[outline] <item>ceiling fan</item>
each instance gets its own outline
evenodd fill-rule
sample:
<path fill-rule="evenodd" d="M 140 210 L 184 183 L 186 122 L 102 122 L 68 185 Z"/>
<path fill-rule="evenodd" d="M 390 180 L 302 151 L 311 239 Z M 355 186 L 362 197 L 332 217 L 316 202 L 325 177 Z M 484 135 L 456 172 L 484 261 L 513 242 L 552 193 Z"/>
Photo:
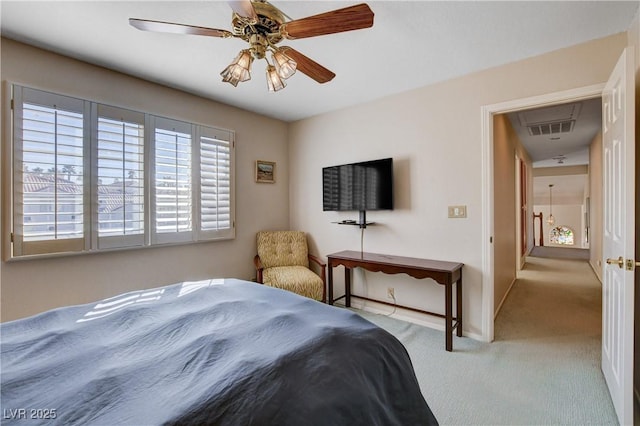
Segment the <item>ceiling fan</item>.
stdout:
<path fill-rule="evenodd" d="M 248 42 L 249 47 L 241 51 L 230 65 L 221 72 L 223 82 L 227 82 L 235 86 L 240 82 L 250 80 L 250 68 L 254 59 L 265 59 L 267 63 L 266 72 L 269 91 L 278 91 L 286 86 L 284 81 L 298 70 L 319 83 L 326 83 L 335 77 L 334 73 L 291 47 L 278 45 L 283 39 L 292 40 L 350 31 L 372 27 L 374 14 L 366 3 L 360 4 L 319 14 L 296 20 L 292 20 L 277 8 L 265 0 L 241 0 L 227 2 L 232 10 L 232 31 L 168 22 L 131 18 L 128 23 L 139 30 L 227 38 L 239 38 Z M 267 52 L 271 52 L 272 64 L 267 58 Z"/>

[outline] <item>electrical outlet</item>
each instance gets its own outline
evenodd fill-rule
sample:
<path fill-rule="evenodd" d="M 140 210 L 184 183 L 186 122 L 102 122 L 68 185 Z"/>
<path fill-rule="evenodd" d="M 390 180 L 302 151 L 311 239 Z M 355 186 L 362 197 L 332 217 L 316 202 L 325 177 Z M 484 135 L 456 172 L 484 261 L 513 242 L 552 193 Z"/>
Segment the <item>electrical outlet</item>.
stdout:
<path fill-rule="evenodd" d="M 391 299 L 395 299 L 394 287 L 388 287 L 387 290 L 387 298 Z"/>

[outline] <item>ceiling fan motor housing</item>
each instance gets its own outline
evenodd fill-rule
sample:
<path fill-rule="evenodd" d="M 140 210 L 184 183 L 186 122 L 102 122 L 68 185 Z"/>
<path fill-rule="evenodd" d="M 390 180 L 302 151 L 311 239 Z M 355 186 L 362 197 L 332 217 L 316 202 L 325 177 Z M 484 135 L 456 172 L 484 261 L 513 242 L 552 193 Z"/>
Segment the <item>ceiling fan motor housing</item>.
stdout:
<path fill-rule="evenodd" d="M 232 23 L 234 36 L 235 35 L 250 43 L 252 55 L 257 59 L 263 59 L 267 44 L 276 44 L 281 41 L 283 37 L 280 33 L 280 27 L 285 21 L 285 17 L 277 8 L 266 2 L 253 1 L 252 4 L 258 18 L 257 21 L 242 17 L 235 13 L 233 14 Z"/>
<path fill-rule="evenodd" d="M 263 59 L 265 56 L 268 44 L 266 37 L 261 34 L 252 34 L 249 38 L 250 47 L 249 49 L 253 58 L 256 59 Z"/>

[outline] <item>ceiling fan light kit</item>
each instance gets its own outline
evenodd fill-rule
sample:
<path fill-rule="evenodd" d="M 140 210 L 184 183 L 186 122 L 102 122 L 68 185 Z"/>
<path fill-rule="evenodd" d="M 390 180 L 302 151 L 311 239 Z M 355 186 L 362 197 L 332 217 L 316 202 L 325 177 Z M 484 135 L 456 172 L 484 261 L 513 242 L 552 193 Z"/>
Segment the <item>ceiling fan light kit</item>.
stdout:
<path fill-rule="evenodd" d="M 276 47 L 282 39 L 292 40 L 368 28 L 372 26 L 374 15 L 369 6 L 364 3 L 296 20 L 286 21 L 285 14 L 265 0 L 227 1 L 233 11 L 232 20 L 233 32 L 224 30 L 167 22 L 130 18 L 128 23 L 139 30 L 208 36 L 222 38 L 240 38 L 250 44 L 249 48 L 242 50 L 229 66 L 221 72 L 222 80 L 236 87 L 239 82 L 250 80 L 250 69 L 254 59 L 263 59 L 267 62 L 266 75 L 269 91 L 275 92 L 287 86 L 284 80 L 289 78 L 298 70 L 321 84 L 330 81 L 335 77 L 334 73 L 289 46 Z M 270 51 L 273 63 L 269 62 L 266 55 Z"/>
<path fill-rule="evenodd" d="M 284 79 L 291 77 L 296 71 L 297 67 L 297 62 L 278 49 L 273 52 L 272 57 L 274 63 L 277 71 L 280 76 Z"/>
<path fill-rule="evenodd" d="M 246 49 L 241 51 L 230 65 L 228 66 L 220 73 L 223 78 L 221 81 L 231 83 L 235 88 L 239 82 L 250 80 L 250 68 L 253 58 L 249 50 Z"/>
<path fill-rule="evenodd" d="M 269 64 L 267 65 L 266 74 L 268 88 L 270 92 L 275 92 L 280 90 L 287 86 L 285 82 L 278 73 L 276 69 L 273 65 Z"/>

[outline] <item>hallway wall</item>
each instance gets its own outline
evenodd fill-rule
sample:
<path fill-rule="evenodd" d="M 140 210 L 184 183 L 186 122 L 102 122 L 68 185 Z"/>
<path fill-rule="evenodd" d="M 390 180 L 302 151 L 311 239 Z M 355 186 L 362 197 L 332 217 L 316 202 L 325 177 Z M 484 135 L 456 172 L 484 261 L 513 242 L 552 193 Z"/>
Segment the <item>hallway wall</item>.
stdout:
<path fill-rule="evenodd" d="M 496 207 L 494 211 L 494 222 L 501 225 L 494 230 L 494 314 L 498 312 L 503 301 L 516 278 L 516 261 L 518 241 L 517 216 L 516 206 L 518 202 L 516 195 L 516 165 L 514 160 L 516 156 L 525 162 L 529 173 L 533 170 L 531 160 L 522 145 L 506 114 L 499 114 L 494 116 L 493 148 L 494 152 L 494 203 Z M 527 180 L 529 184 L 528 193 L 531 194 L 532 176 L 530 175 Z M 532 212 L 530 207 L 526 217 L 531 217 Z M 515 208 L 507 208 L 511 205 Z"/>

